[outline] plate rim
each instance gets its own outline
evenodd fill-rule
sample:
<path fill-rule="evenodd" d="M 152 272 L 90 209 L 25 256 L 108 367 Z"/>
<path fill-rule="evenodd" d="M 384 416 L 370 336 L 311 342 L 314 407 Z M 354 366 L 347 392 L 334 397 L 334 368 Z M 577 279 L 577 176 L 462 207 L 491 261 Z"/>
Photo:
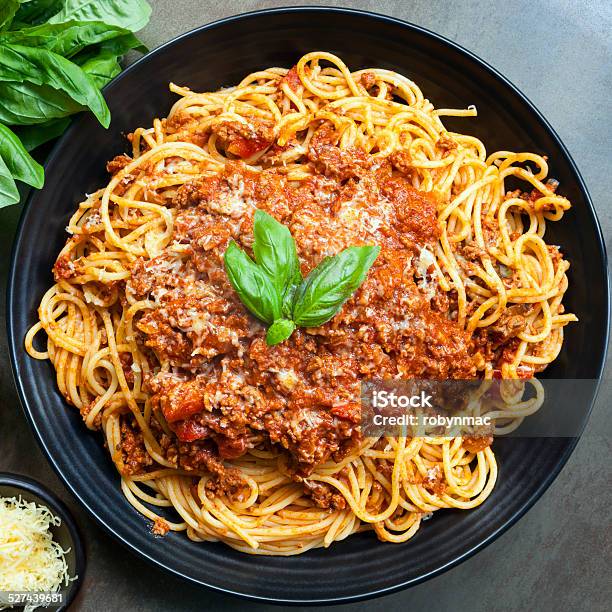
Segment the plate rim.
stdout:
<path fill-rule="evenodd" d="M 188 575 L 143 552 L 101 519 L 63 474 L 33 417 L 22 381 L 18 377 L 18 352 L 23 349 L 22 342 L 15 334 L 13 299 L 17 269 L 17 255 L 22 241 L 25 217 L 39 190 L 31 190 L 21 211 L 11 251 L 6 297 L 6 318 L 7 336 L 12 376 L 22 409 L 43 453 L 60 480 L 92 518 L 113 538 L 153 566 L 196 585 L 245 600 L 277 604 L 304 605 L 338 604 L 361 601 L 394 593 L 433 578 L 460 564 L 493 542 L 525 515 L 542 496 L 559 474 L 573 452 L 584 430 L 584 426 L 576 437 L 568 438 L 568 443 L 554 468 L 533 492 L 522 507 L 484 539 L 448 562 L 431 571 L 389 587 L 371 590 L 357 595 L 310 599 L 290 599 L 245 593 L 206 582 Z M 463 46 L 433 31 L 408 21 L 375 12 L 350 8 L 322 6 L 294 6 L 263 9 L 236 14 L 197 27 L 177 36 L 157 47 L 127 67 L 103 89 L 104 94 L 110 85 L 130 76 L 141 64 L 165 52 L 167 48 L 203 32 L 252 17 L 294 13 L 331 13 L 369 18 L 374 21 L 392 24 L 423 35 L 457 52 L 476 64 L 511 90 L 537 119 L 561 151 L 575 176 L 578 189 L 584 197 L 595 229 L 594 236 L 602 256 L 601 261 L 606 272 L 606 285 L 603 295 L 607 311 L 605 326 L 604 348 L 600 356 L 593 398 L 586 412 L 585 426 L 590 417 L 599 392 L 608 351 L 611 315 L 610 308 L 611 283 L 606 246 L 598 216 L 583 177 L 568 149 L 547 119 L 521 90 L 490 64 Z M 53 163 L 64 143 L 70 139 L 83 120 L 81 113 L 55 144 L 44 163 L 45 170 Z"/>

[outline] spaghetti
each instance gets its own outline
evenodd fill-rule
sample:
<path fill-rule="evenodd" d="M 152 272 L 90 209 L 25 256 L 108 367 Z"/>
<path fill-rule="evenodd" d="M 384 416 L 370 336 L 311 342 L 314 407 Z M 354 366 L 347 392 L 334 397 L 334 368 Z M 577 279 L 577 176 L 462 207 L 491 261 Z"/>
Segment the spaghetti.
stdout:
<path fill-rule="evenodd" d="M 315 51 L 302 57 L 292 69 L 272 68 L 250 74 L 237 86 L 202 94 L 171 84 L 170 89 L 180 96 L 167 117 L 130 134 L 132 152 L 109 162 L 110 182 L 81 203 L 66 228 L 71 235 L 54 265 L 55 283 L 42 298 L 38 320 L 24 339 L 30 356 L 52 361 L 61 394 L 80 411 L 88 428 L 102 430 L 129 503 L 154 523 L 154 532 L 185 531 L 193 541 L 220 541 L 249 554 L 291 555 L 334 542 L 364 529 L 373 529 L 381 540 L 400 543 L 411 538 L 426 518 L 440 508 L 470 509 L 482 504 L 495 486 L 497 467 L 489 438 L 360 436 L 358 407 L 341 381 L 349 379 L 352 393 L 362 379 L 354 372 L 385 376 L 523 379 L 536 390 L 531 401 L 507 388 L 511 401 L 494 412 L 498 433 L 510 431 L 542 404 L 542 390 L 534 375 L 557 357 L 563 342 L 563 326 L 577 319 L 562 308 L 569 264 L 544 238 L 547 222 L 560 220 L 571 204 L 556 192 L 544 156 L 501 151 L 488 155 L 478 138 L 445 130 L 442 116 L 476 117 L 476 110 L 435 109 L 415 83 L 400 74 L 377 68 L 351 72 L 335 55 Z M 262 207 L 291 226 L 306 269 L 347 244 L 381 242 L 383 251 L 365 284 L 334 319 L 320 328 L 299 332 L 277 347 L 261 347 L 262 328 L 231 295 L 218 261 L 232 236 L 248 243 L 254 207 Z M 304 403 L 318 385 L 325 389 L 318 405 Z M 46 351 L 34 347 L 35 336 L 43 329 L 48 337 Z M 387 282 L 394 292 L 382 296 Z"/>

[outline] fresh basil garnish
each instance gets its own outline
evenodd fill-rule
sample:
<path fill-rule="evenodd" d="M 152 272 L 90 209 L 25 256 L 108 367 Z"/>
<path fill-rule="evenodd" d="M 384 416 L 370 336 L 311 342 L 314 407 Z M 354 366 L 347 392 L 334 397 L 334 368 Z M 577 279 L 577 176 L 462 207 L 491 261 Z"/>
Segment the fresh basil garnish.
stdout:
<path fill-rule="evenodd" d="M 349 247 L 333 257 L 325 257 L 299 286 L 294 296 L 293 319 L 298 326 L 307 327 L 317 327 L 330 320 L 338 311 L 342 305 L 355 291 L 362 284 L 370 268 L 380 251 L 380 246 L 364 246 L 360 247 Z"/>
<path fill-rule="evenodd" d="M 74 21 L 101 21 L 110 25 L 115 25 L 135 32 L 141 29 L 148 23 L 151 13 L 151 8 L 146 0 L 65 0 L 60 3 L 61 9 L 48 19 L 49 24 L 64 23 Z"/>
<path fill-rule="evenodd" d="M 278 319 L 269 327 L 266 336 L 266 343 L 271 346 L 279 343 L 290 337 L 296 327 L 295 323 L 291 320 L 285 319 Z"/>
<path fill-rule="evenodd" d="M 224 255 L 225 268 L 230 282 L 247 309 L 257 317 L 270 325 L 266 335 L 267 345 L 275 345 L 287 339 L 297 326 L 306 327 L 317 327 L 330 320 L 363 282 L 369 270 L 381 249 L 377 246 L 349 247 L 333 257 L 327 257 L 303 280 L 295 242 L 288 228 L 263 211 L 257 210 L 254 217 L 254 261 L 232 240 Z"/>
<path fill-rule="evenodd" d="M 262 267 L 274 282 L 283 298 L 290 288 L 299 284 L 302 280 L 299 261 L 295 242 L 288 228 L 263 211 L 258 209 L 254 216 L 254 237 L 253 252 L 258 265 Z"/>
<path fill-rule="evenodd" d="M 39 164 L 30 156 L 17 135 L 0 122 L 0 156 L 4 161 L 13 178 L 19 180 L 37 188 L 41 188 L 44 183 L 44 172 L 43 167 Z"/>
<path fill-rule="evenodd" d="M 107 128 L 110 123 L 110 112 L 101 93 L 93 84 L 91 80 L 81 68 L 71 61 L 55 53 L 42 49 L 13 44 L 4 44 L 0 41 L 0 80 L 5 81 L 29 82 L 40 87 L 49 87 L 64 92 L 76 103 L 84 107 L 89 107 L 102 125 Z"/>
<path fill-rule="evenodd" d="M 21 181 L 39 189 L 44 180 L 44 171 L 27 152 L 60 134 L 69 126 L 68 116 L 89 108 L 105 128 L 110 124 L 110 113 L 100 89 L 121 71 L 120 58 L 132 48 L 145 53 L 146 49 L 133 33 L 147 24 L 152 9 L 146 0 L 0 0 L 0 121 L 3 125 L 0 135 L 0 202 L 0 208 L 20 201 L 16 181 Z"/>
<path fill-rule="evenodd" d="M 224 255 L 225 268 L 229 279 L 244 305 L 257 317 L 270 325 L 281 316 L 281 301 L 278 291 L 273 282 L 262 267 L 255 264 L 251 259 L 235 242 L 231 241 Z"/>

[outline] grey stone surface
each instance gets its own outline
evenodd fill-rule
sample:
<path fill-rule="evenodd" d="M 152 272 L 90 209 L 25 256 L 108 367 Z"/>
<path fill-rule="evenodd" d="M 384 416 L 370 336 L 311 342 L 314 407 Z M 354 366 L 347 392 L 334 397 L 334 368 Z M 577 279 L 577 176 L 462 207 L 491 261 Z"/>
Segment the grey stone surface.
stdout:
<path fill-rule="evenodd" d="M 521 521 L 487 549 L 445 574 L 415 588 L 374 601 L 342 606 L 337 610 L 549 610 L 553 609 L 608 610 L 612 599 L 610 517 L 611 497 L 610 458 L 612 388 L 609 367 L 592 418 L 573 456 L 547 493 Z M 480 55 L 518 85 L 549 119 L 570 150 L 582 172 L 593 197 L 609 248 L 612 231 L 612 203 L 610 199 L 610 176 L 612 160 L 612 3 L 562 0 L 437 2 L 431 1 L 322 2 L 318 4 L 338 4 L 385 13 L 419 24 L 454 40 Z M 72 500 L 38 449 L 18 405 L 7 356 L 4 326 L 0 330 L 1 354 L 0 389 L 0 470 L 22 472 L 49 484 L 74 511 L 86 535 L 89 560 L 86 579 L 75 608 L 83 610 L 264 610 L 270 607 L 246 603 L 189 585 L 151 568 L 108 537 Z M 141 36 L 151 48 L 194 27 L 228 15 L 282 4 L 250 1 L 150 0 L 154 10 L 152 20 Z M 0 210 L 0 269 L 3 293 L 18 208 Z M 4 320 L 4 297 L 0 303 Z"/>

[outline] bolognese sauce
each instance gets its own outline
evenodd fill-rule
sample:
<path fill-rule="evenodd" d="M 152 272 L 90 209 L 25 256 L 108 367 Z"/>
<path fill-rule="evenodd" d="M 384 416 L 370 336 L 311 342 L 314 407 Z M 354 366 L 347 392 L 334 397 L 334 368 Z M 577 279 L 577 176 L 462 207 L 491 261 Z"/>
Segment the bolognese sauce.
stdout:
<path fill-rule="evenodd" d="M 289 453 L 295 474 L 305 475 L 332 456 L 337 461 L 360 441 L 360 381 L 368 377 L 472 378 L 476 373 L 470 336 L 448 316 L 448 306 L 431 306 L 438 292 L 435 271 L 429 260 L 438 238 L 436 197 L 413 188 L 408 179 L 387 160 L 374 162 L 360 151 L 342 151 L 336 146 L 329 125 L 323 124 L 313 139 L 308 155 L 317 173 L 305 182 L 293 184 L 274 169 L 256 173 L 236 161 L 218 175 L 198 178 L 180 187 L 175 197 L 176 214 L 173 241 L 157 258 L 135 261 L 127 289 L 139 299 L 153 300 L 156 306 L 137 321 L 142 341 L 168 369 L 146 380 L 154 404 L 182 444 L 200 446 L 204 440 L 220 459 L 237 458 L 263 439 L 283 446 Z M 223 255 L 231 238 L 250 251 L 254 210 L 262 209 L 290 228 L 295 239 L 304 276 L 324 258 L 350 246 L 375 243 L 383 248 L 366 281 L 331 321 L 317 328 L 298 330 L 288 341 L 272 347 L 265 344 L 265 327 L 245 309 L 231 286 L 223 267 Z M 189 468 L 200 467 L 190 460 Z"/>

